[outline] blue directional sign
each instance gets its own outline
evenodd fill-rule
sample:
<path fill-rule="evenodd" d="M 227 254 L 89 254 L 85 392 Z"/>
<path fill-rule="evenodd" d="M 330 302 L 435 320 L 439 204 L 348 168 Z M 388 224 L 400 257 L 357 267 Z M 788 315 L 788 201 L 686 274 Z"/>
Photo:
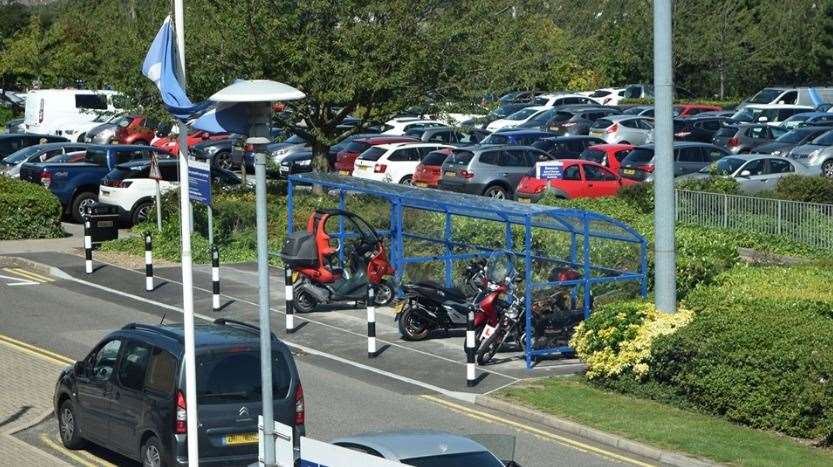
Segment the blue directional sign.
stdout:
<path fill-rule="evenodd" d="M 536 164 L 536 178 L 545 180 L 560 179 L 563 177 L 563 163 L 560 161 L 549 161 L 547 162 L 540 162 Z"/>
<path fill-rule="evenodd" d="M 190 160 L 188 169 L 189 187 L 189 197 L 192 202 L 198 203 L 210 206 L 212 202 L 211 177 L 210 166 L 208 162 Z"/>

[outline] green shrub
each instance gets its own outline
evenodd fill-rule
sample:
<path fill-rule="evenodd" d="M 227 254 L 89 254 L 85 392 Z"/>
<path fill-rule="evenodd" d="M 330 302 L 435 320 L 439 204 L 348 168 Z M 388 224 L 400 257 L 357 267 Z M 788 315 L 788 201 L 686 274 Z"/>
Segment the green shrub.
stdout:
<path fill-rule="evenodd" d="M 653 213 L 655 204 L 654 189 L 654 185 L 649 183 L 639 183 L 621 188 L 617 194 L 617 197 L 623 200 L 634 209 L 643 214 Z"/>
<path fill-rule="evenodd" d="M 701 179 L 686 179 L 681 181 L 676 184 L 676 188 L 683 190 L 716 193 L 734 195 L 739 193 L 739 186 L 736 180 L 732 178 L 722 177 L 717 176 Z"/>
<path fill-rule="evenodd" d="M 63 235 L 60 223 L 62 212 L 61 205 L 55 196 L 46 189 L 40 185 L 5 177 L 0 177 L 0 240 L 8 240 L 34 238 L 55 238 Z"/>
<path fill-rule="evenodd" d="M 11 109 L 6 107 L 0 107 L 0 126 L 5 126 L 9 121 L 19 116 Z"/>
<path fill-rule="evenodd" d="M 777 198 L 794 201 L 818 203 L 833 204 L 833 179 L 821 176 L 808 177 L 804 176 L 793 175 L 781 178 L 776 186 L 775 195 Z"/>

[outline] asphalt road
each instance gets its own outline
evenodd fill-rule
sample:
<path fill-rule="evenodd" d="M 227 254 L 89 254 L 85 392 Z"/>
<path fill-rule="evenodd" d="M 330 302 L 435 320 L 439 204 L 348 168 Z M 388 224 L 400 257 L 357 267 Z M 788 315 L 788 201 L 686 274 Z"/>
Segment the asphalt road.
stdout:
<path fill-rule="evenodd" d="M 527 427 L 531 430 L 511 428 L 499 421 L 478 416 L 485 409 L 451 400 L 452 406 L 440 395 L 420 387 L 322 356 L 299 352 L 296 356 L 305 390 L 308 435 L 324 440 L 365 431 L 417 428 L 442 430 L 463 434 L 509 434 L 517 436 L 516 459 L 524 467 L 645 465 L 646 461 L 618 451 L 500 414 L 494 414 Z M 0 278 L 0 333 L 19 340 L 74 359 L 83 357 L 96 342 L 108 332 L 130 322 L 158 323 L 165 309 L 67 280 L 16 286 L 10 286 L 11 280 Z M 113 463 L 124 463 L 123 459 L 113 458 L 101 449 L 94 449 L 89 453 Z M 167 311 L 166 321 L 179 321 L 182 315 Z M 543 429 L 555 436 L 532 434 L 535 429 Z M 55 423 L 48 423 L 42 428 L 48 432 Z"/>

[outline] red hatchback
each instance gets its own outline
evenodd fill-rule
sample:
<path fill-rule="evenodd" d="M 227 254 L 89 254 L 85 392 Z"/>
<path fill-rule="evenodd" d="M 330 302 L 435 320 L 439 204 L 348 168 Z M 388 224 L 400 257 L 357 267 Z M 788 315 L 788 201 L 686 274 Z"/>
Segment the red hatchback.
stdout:
<path fill-rule="evenodd" d="M 132 116 L 120 121 L 115 133 L 116 141 L 120 144 L 132 144 L 147 145 L 153 140 L 158 124 L 154 121 L 143 116 Z"/>
<path fill-rule="evenodd" d="M 337 153 L 336 157 L 335 168 L 340 175 L 351 175 L 354 167 L 354 163 L 357 157 L 364 151 L 373 146 L 384 144 L 408 142 L 419 142 L 419 140 L 411 137 L 401 136 L 376 136 L 367 138 L 353 140 L 341 151 Z"/>
<path fill-rule="evenodd" d="M 539 163 L 534 169 L 535 173 L 525 176 L 520 182 L 516 191 L 516 196 L 519 202 L 537 202 L 548 192 L 553 192 L 557 197 L 567 199 L 586 197 L 591 198 L 614 196 L 624 186 L 636 184 L 637 182 L 623 178 L 598 163 L 584 160 L 568 159 L 543 163 Z"/>
<path fill-rule="evenodd" d="M 612 171 L 618 174 L 620 163 L 630 152 L 635 146 L 627 144 L 600 144 L 589 147 L 582 152 L 578 158 L 598 163 L 606 167 Z"/>
<path fill-rule="evenodd" d="M 195 131 L 188 134 L 187 141 L 189 149 L 195 145 L 204 141 L 217 141 L 229 138 L 229 133 L 218 133 L 214 134 L 203 131 Z M 170 135 L 167 137 L 161 137 L 151 144 L 154 147 L 164 150 L 173 155 L 179 155 L 179 139 L 174 135 Z"/>
<path fill-rule="evenodd" d="M 683 117 L 695 115 L 704 112 L 709 112 L 722 111 L 723 109 L 719 106 L 703 104 L 681 104 L 679 105 L 674 105 L 673 108 L 675 116 L 679 117 Z"/>
<path fill-rule="evenodd" d="M 412 180 L 413 185 L 423 187 L 437 188 L 442 175 L 441 171 L 442 165 L 448 155 L 452 154 L 452 148 L 443 148 L 427 154 L 416 168 Z"/>

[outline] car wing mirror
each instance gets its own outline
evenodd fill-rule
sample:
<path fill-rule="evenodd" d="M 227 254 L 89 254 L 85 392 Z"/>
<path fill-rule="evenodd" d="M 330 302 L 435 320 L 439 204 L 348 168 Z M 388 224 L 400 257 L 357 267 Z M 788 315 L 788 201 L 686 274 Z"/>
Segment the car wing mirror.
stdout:
<path fill-rule="evenodd" d="M 83 361 L 76 361 L 73 367 L 75 375 L 82 375 L 86 373 L 87 366 L 85 361 L 81 360 Z"/>
<path fill-rule="evenodd" d="M 751 176 L 751 172 L 748 170 L 743 170 L 739 175 L 739 177 L 747 178 Z"/>

